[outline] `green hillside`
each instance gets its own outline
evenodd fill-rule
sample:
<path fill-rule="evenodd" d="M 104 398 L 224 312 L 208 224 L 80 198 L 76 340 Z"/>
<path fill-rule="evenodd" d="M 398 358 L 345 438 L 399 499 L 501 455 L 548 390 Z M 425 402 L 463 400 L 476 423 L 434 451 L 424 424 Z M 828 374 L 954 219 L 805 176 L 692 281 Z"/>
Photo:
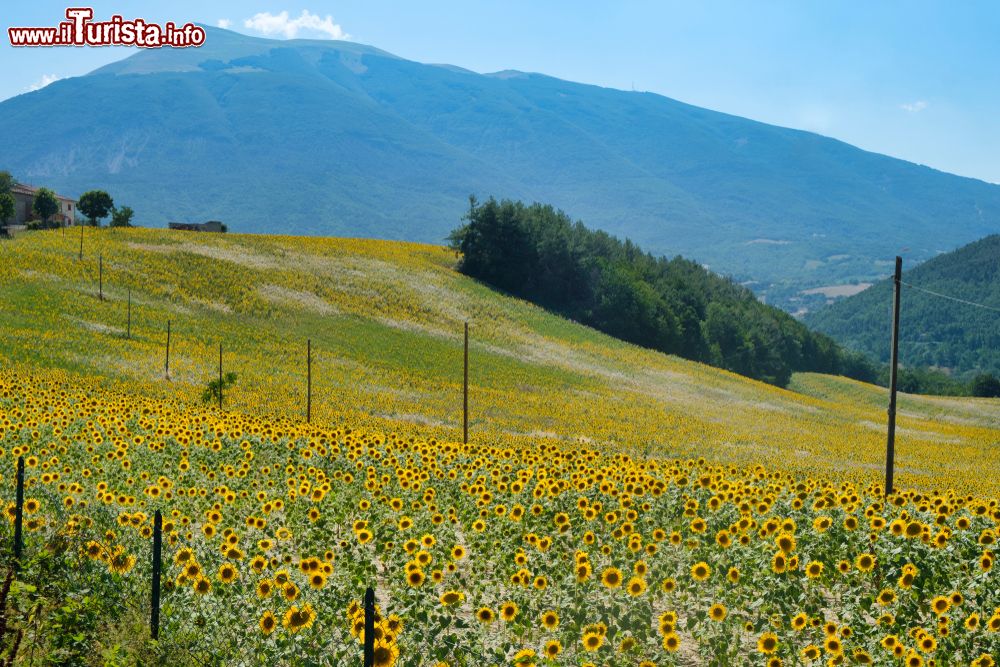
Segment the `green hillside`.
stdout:
<path fill-rule="evenodd" d="M 82 77 L 67 79 L 0 103 L 0 131 L 6 139 L 0 165 L 21 180 L 75 195 L 97 186 L 136 210 L 136 224 L 160 227 L 168 221 L 219 219 L 238 232 L 360 236 L 441 243 L 456 221 L 470 193 L 552 203 L 572 216 L 664 256 L 682 255 L 733 277 L 785 309 L 798 310 L 821 298 L 800 291 L 880 277 L 898 246 L 909 246 L 914 260 L 923 260 L 994 231 L 1000 218 L 1000 187 L 864 151 L 835 140 L 702 109 L 655 94 L 614 90 L 520 72 L 479 74 L 455 67 L 419 64 L 352 42 L 257 39 L 210 27 L 206 46 L 194 49 L 144 51 Z"/>
<path fill-rule="evenodd" d="M 904 285 L 901 298 L 900 363 L 906 366 L 932 366 L 944 368 L 963 378 L 978 372 L 1000 373 L 1000 235 L 992 235 L 952 252 L 941 255 L 910 270 L 904 270 L 903 281 L 913 286 Z M 806 318 L 807 323 L 849 347 L 869 354 L 883 361 L 888 361 L 892 280 L 886 279 L 858 294 L 834 303 Z M 929 294 L 916 288 L 922 289 L 991 307 L 983 308 Z"/>
<path fill-rule="evenodd" d="M 439 246 L 361 240 L 86 228 L 83 261 L 78 259 L 79 236 L 53 231 L 28 233 L 0 244 L 0 360 L 6 368 L 52 374 L 63 381 L 96 379 L 131 394 L 198 404 L 206 384 L 218 375 L 218 344 L 223 345 L 225 371 L 237 373 L 237 383 L 224 394 L 227 412 L 303 418 L 306 398 L 306 340 L 312 339 L 313 420 L 320 424 L 345 424 L 451 439 L 461 436 L 462 324 L 470 321 L 470 427 L 475 439 L 492 443 L 583 442 L 613 451 L 688 457 L 836 475 L 841 479 L 878 480 L 884 453 L 884 389 L 815 373 L 794 375 L 789 391 L 711 367 L 627 344 L 498 292 L 457 272 L 455 253 Z M 975 471 L 991 464 L 992 446 L 1000 436 L 1000 401 L 944 398 L 902 396 L 897 447 L 901 485 L 994 488 L 994 480 L 972 481 Z M 170 380 L 165 379 L 166 322 L 171 321 Z M 98 256 L 103 256 L 105 301 L 99 300 Z M 132 305 L 131 338 L 127 338 L 129 293 Z"/>

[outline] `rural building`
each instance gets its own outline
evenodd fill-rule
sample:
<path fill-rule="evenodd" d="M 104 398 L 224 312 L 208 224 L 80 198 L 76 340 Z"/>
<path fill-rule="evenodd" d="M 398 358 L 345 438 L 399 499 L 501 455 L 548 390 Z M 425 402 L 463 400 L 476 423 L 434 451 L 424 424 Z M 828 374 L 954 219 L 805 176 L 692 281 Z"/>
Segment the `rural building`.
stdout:
<path fill-rule="evenodd" d="M 172 222 L 168 223 L 169 229 L 174 230 L 194 231 L 213 232 L 226 232 L 226 227 L 222 222 L 213 220 L 202 223 L 190 223 Z"/>
<path fill-rule="evenodd" d="M 38 219 L 33 210 L 34 197 L 39 188 L 19 183 L 14 185 L 11 191 L 15 201 L 15 210 L 14 217 L 7 223 L 12 226 L 26 225 L 29 220 Z M 77 201 L 71 198 L 56 194 L 59 205 L 59 211 L 52 217 L 52 221 L 64 225 L 74 224 Z"/>

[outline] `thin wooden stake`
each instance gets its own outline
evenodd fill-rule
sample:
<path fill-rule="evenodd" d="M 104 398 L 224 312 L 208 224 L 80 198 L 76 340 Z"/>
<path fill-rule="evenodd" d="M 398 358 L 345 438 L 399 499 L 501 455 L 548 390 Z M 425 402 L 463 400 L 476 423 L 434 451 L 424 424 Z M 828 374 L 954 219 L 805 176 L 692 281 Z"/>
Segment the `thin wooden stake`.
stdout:
<path fill-rule="evenodd" d="M 469 327 L 468 322 L 465 322 L 464 329 L 464 369 L 463 392 L 463 442 L 468 444 L 468 389 L 469 367 Z"/>
<path fill-rule="evenodd" d="M 128 291 L 127 320 L 127 339 L 131 339 L 131 292 L 129 287 Z"/>
<path fill-rule="evenodd" d="M 162 518 L 160 510 L 156 510 L 154 516 L 152 555 L 152 577 L 150 631 L 151 639 L 158 640 L 160 616 L 160 586 L 162 563 Z"/>
<path fill-rule="evenodd" d="M 375 613 L 375 593 L 372 587 L 366 589 L 364 600 L 364 632 L 363 667 L 374 667 Z"/>
<path fill-rule="evenodd" d="M 16 484 L 15 518 L 14 527 L 14 551 L 15 561 L 14 566 L 15 570 L 20 568 L 21 559 L 23 551 L 23 516 L 24 494 L 24 468 L 25 464 L 23 456 L 19 456 L 17 461 Z"/>
<path fill-rule="evenodd" d="M 99 300 L 103 301 L 103 256 L 99 254 Z"/>
<path fill-rule="evenodd" d="M 165 376 L 168 381 L 169 379 L 169 371 L 170 349 L 171 323 L 169 319 L 167 325 L 166 348 Z"/>
<path fill-rule="evenodd" d="M 219 402 L 218 406 L 220 411 L 222 410 L 223 406 L 223 376 L 222 353 L 222 344 L 220 341 L 219 348 Z"/>
<path fill-rule="evenodd" d="M 79 260 L 83 260 L 83 253 L 84 231 L 84 225 L 80 225 L 81 232 L 80 237 Z"/>
<path fill-rule="evenodd" d="M 885 484 L 884 494 L 886 497 L 893 492 L 895 431 L 896 421 L 896 407 L 898 356 L 898 349 L 900 310 L 902 258 L 897 255 L 895 263 L 893 309 L 891 344 L 890 379 L 890 399 L 887 411 L 888 417 L 886 459 Z"/>
<path fill-rule="evenodd" d="M 307 423 L 311 423 L 311 339 L 307 339 Z"/>

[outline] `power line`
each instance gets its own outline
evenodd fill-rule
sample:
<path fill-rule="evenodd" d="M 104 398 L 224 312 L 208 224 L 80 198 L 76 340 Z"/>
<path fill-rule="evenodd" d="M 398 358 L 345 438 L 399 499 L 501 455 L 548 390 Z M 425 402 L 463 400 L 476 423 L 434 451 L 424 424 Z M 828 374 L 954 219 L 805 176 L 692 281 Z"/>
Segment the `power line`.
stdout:
<path fill-rule="evenodd" d="M 940 293 L 911 284 L 904 281 L 899 281 L 904 285 L 913 289 L 935 296 L 953 301 L 967 305 L 976 307 L 1000 313 L 1000 308 L 995 307 L 971 301 Z"/>

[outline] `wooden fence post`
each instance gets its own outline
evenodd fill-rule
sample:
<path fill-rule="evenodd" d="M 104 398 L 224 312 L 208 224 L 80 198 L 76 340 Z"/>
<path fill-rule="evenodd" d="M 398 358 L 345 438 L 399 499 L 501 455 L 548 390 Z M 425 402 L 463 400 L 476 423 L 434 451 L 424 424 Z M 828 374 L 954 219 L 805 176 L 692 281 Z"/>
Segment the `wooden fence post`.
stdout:
<path fill-rule="evenodd" d="M 374 667 L 375 617 L 375 591 L 369 586 L 366 590 L 364 600 L 364 634 L 363 667 Z"/>
<path fill-rule="evenodd" d="M 311 423 L 311 339 L 307 339 L 307 423 Z"/>
<path fill-rule="evenodd" d="M 152 552 L 152 578 L 151 601 L 150 632 L 151 639 L 158 641 L 160 617 L 160 586 L 162 563 L 162 518 L 160 510 L 156 510 L 154 516 Z"/>
<path fill-rule="evenodd" d="M 223 407 L 223 374 L 222 355 L 223 353 L 222 348 L 222 344 L 220 341 L 219 348 L 219 398 L 218 405 L 220 412 Z"/>
<path fill-rule="evenodd" d="M 171 323 L 169 319 L 167 323 L 166 348 L 165 375 L 167 380 L 169 380 L 169 371 L 170 349 Z"/>
<path fill-rule="evenodd" d="M 131 340 L 131 291 L 129 287 L 128 291 L 127 312 L 127 339 Z"/>
<path fill-rule="evenodd" d="M 14 554 L 15 558 L 14 569 L 19 571 L 23 550 L 23 516 L 24 494 L 24 468 L 25 464 L 23 455 L 18 457 L 16 479 L 16 496 L 14 530 Z"/>
<path fill-rule="evenodd" d="M 464 330 L 464 368 L 463 391 L 463 443 L 468 443 L 468 390 L 469 368 L 469 324 L 465 321 Z"/>
<path fill-rule="evenodd" d="M 84 226 L 82 223 L 80 226 L 81 231 L 80 236 L 79 258 L 82 262 L 83 257 L 83 253 L 84 231 Z"/>
<path fill-rule="evenodd" d="M 897 256 L 895 262 L 892 330 L 891 345 L 890 376 L 890 399 L 887 411 L 888 418 L 885 481 L 884 497 L 892 493 L 894 472 L 894 446 L 896 414 L 897 372 L 898 364 L 898 347 L 900 308 L 902 258 Z"/>
<path fill-rule="evenodd" d="M 99 257 L 99 300 L 103 302 L 103 256 L 102 253 Z"/>

